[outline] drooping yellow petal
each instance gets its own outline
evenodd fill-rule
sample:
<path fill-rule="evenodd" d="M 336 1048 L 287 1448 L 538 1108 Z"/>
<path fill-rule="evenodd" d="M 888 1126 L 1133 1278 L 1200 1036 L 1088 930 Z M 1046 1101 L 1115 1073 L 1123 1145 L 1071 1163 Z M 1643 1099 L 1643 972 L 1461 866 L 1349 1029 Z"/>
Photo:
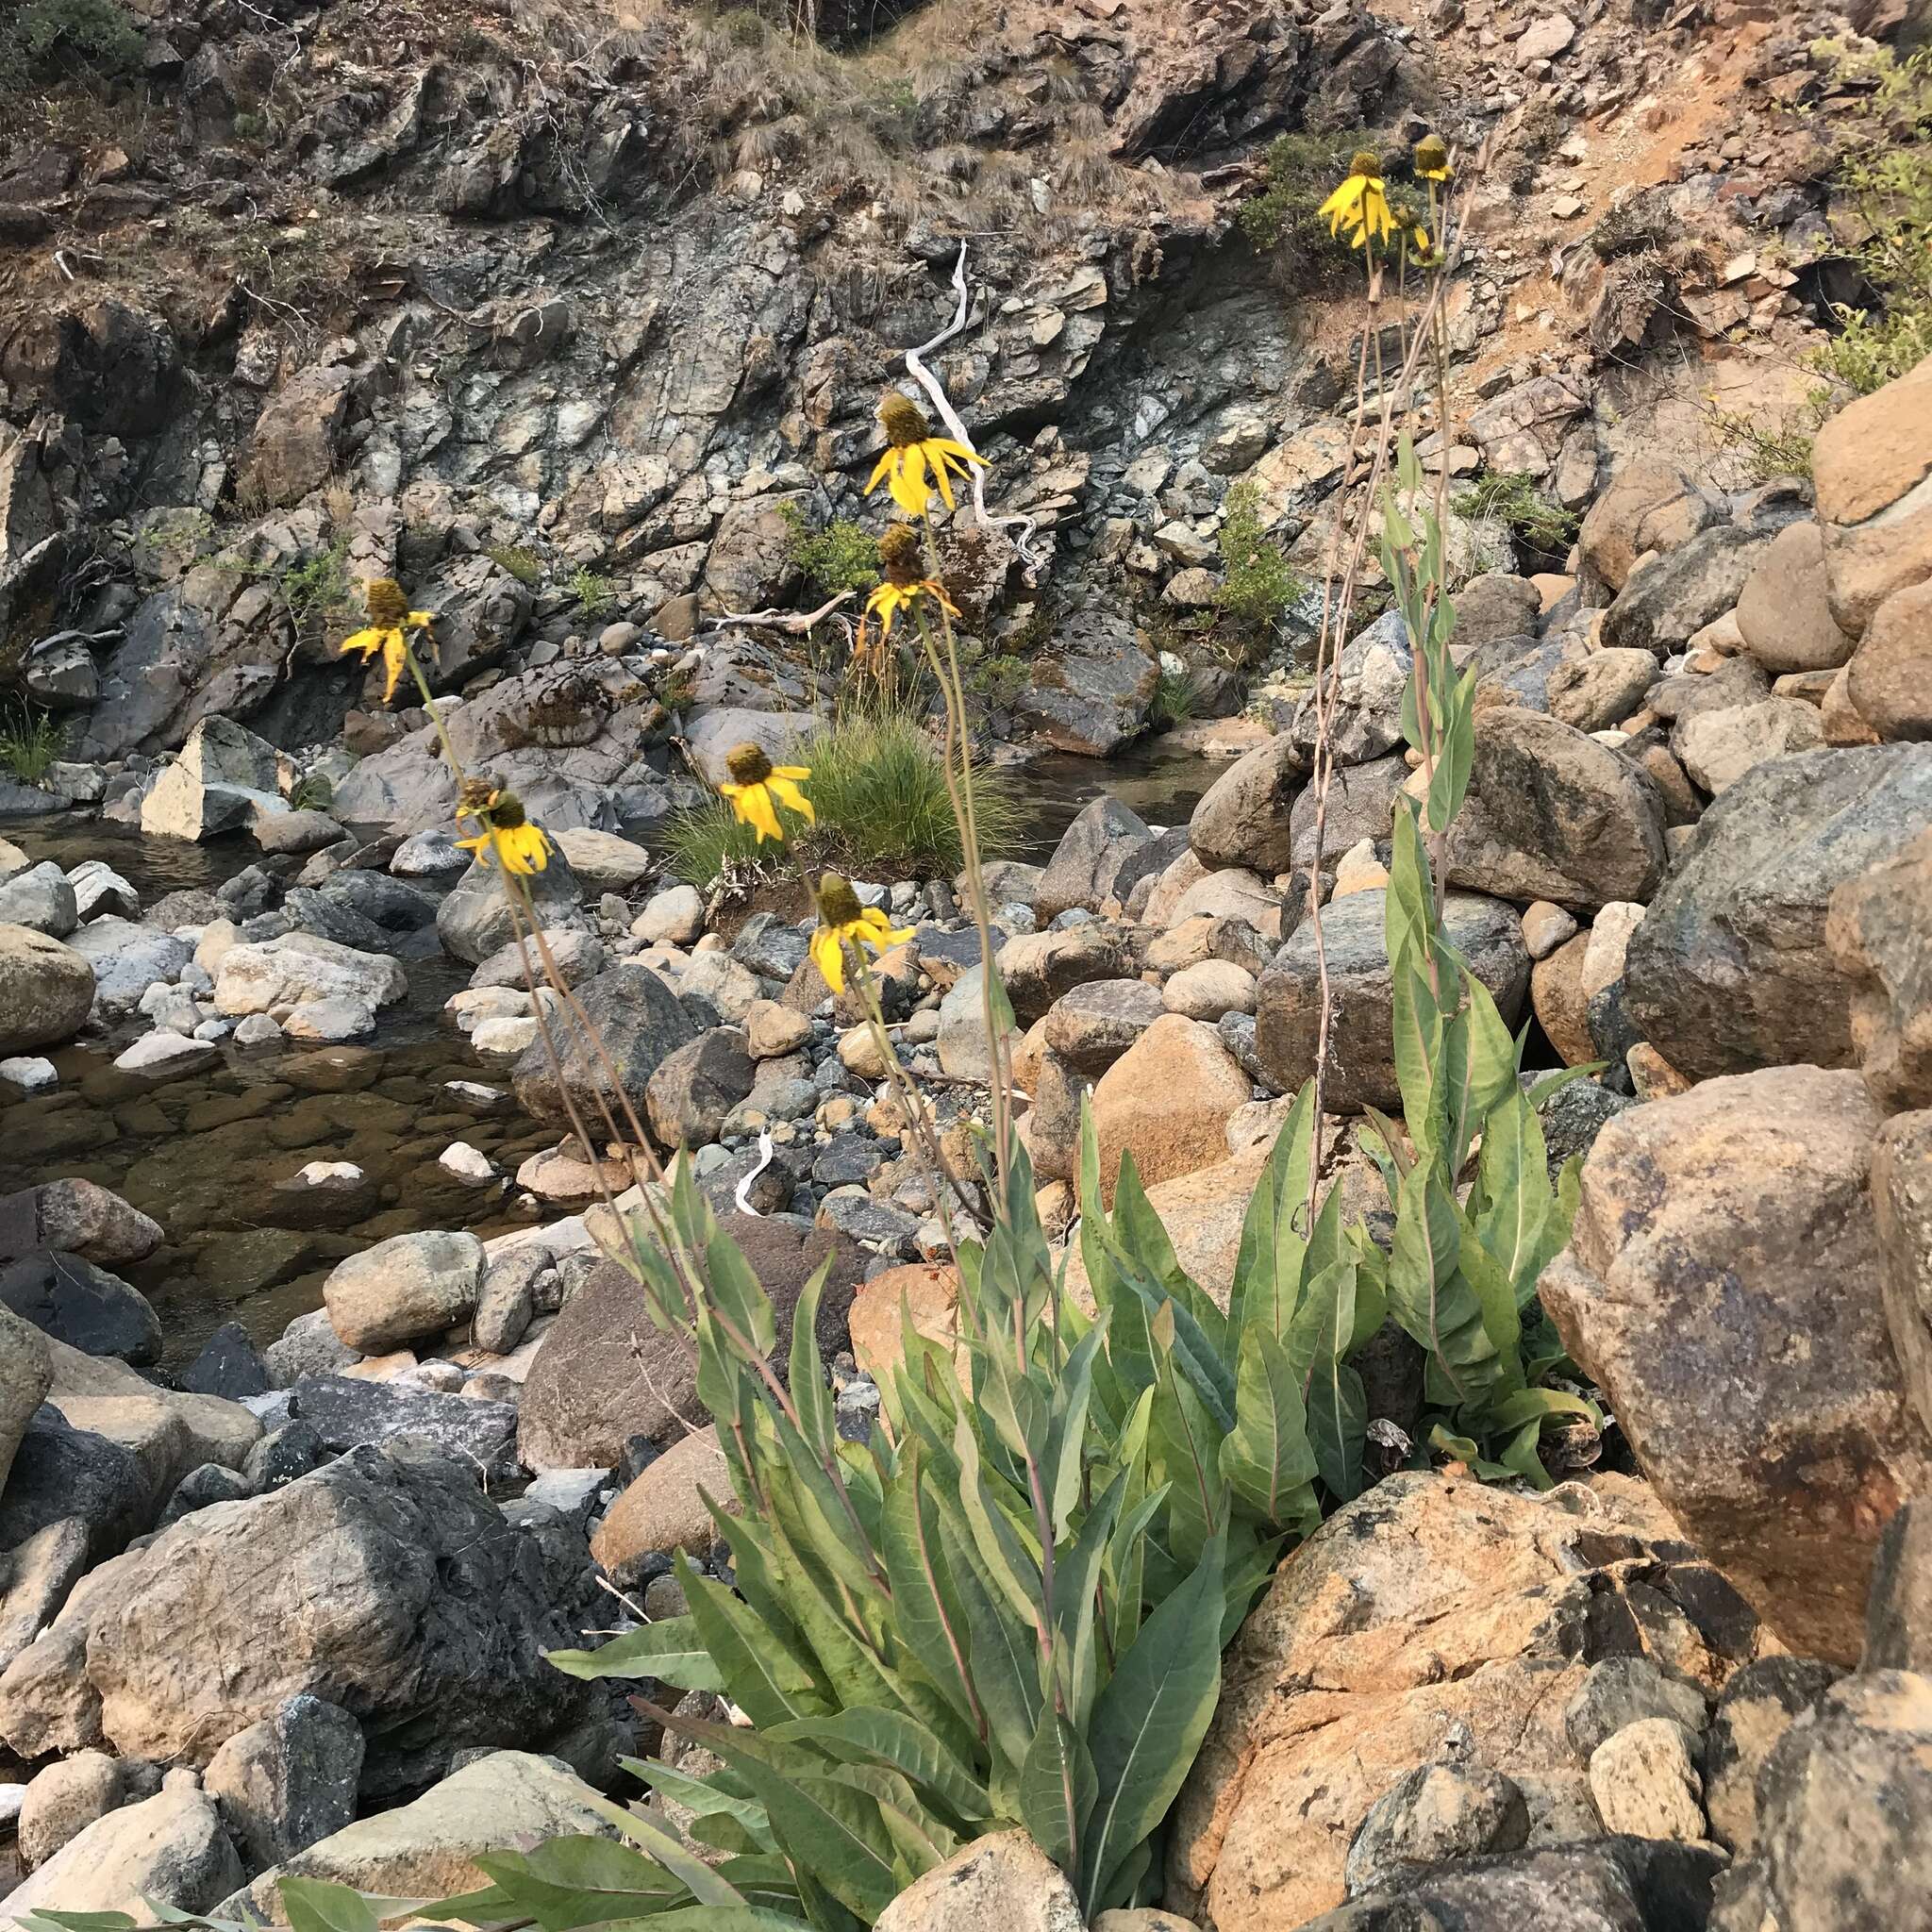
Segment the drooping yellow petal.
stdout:
<path fill-rule="evenodd" d="M 479 858 L 483 857 L 483 850 L 490 842 L 490 835 L 487 831 L 473 838 L 457 840 L 455 843 L 460 849 L 470 851 Z"/>
<path fill-rule="evenodd" d="M 948 461 L 944 456 L 928 446 L 933 475 L 942 500 L 949 511 L 956 508 L 950 481 Z"/>
<path fill-rule="evenodd" d="M 815 823 L 815 812 L 811 804 L 793 779 L 782 775 L 775 769 L 766 788 L 777 802 L 796 812 L 809 823 Z"/>
<path fill-rule="evenodd" d="M 870 494 L 875 491 L 882 479 L 894 470 L 900 452 L 895 446 L 889 446 L 879 458 L 866 487 L 866 493 Z"/>
<path fill-rule="evenodd" d="M 922 516 L 926 513 L 931 491 L 925 475 L 925 458 L 920 446 L 913 445 L 897 452 L 899 459 L 894 469 L 891 493 L 896 501 L 911 515 Z"/>
<path fill-rule="evenodd" d="M 841 942 L 837 930 L 822 925 L 813 930 L 808 941 L 808 953 L 834 994 L 842 994 L 844 984 L 844 961 Z"/>
<path fill-rule="evenodd" d="M 800 765 L 775 765 L 772 767 L 774 776 L 798 781 L 808 779 L 810 775 L 810 768 Z"/>
<path fill-rule="evenodd" d="M 928 441 L 926 447 L 942 455 L 955 458 L 980 467 L 990 467 L 987 460 L 966 445 L 955 440 L 936 438 Z"/>
<path fill-rule="evenodd" d="M 407 621 L 408 625 L 413 627 L 425 629 L 431 626 L 435 620 L 435 614 L 427 611 L 412 611 L 408 612 Z"/>
<path fill-rule="evenodd" d="M 391 630 L 385 635 L 383 652 L 387 676 L 384 693 L 384 704 L 391 702 L 407 660 L 408 652 L 404 633 L 400 628 Z"/>
<path fill-rule="evenodd" d="M 765 783 L 724 788 L 737 819 L 754 829 L 760 843 L 767 838 L 782 844 L 783 833 L 776 818 L 770 793 Z"/>
<path fill-rule="evenodd" d="M 342 655 L 355 651 L 361 651 L 366 658 L 382 647 L 384 632 L 380 627 L 369 627 L 354 633 L 345 639 L 340 648 Z"/>

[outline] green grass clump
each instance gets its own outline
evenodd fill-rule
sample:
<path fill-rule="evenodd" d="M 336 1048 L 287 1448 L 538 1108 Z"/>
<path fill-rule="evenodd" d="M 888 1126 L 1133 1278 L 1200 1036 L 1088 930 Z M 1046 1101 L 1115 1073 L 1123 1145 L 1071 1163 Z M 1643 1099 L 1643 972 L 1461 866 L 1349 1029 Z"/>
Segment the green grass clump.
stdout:
<path fill-rule="evenodd" d="M 1542 495 L 1534 477 L 1526 474 L 1487 475 L 1453 498 L 1452 508 L 1464 519 L 1499 521 L 1533 550 L 1552 555 L 1566 551 L 1574 537 L 1578 521 L 1576 515 Z"/>
<path fill-rule="evenodd" d="M 22 706 L 0 724 L 0 768 L 24 784 L 39 785 L 60 756 L 59 729 L 52 716 Z"/>
<path fill-rule="evenodd" d="M 787 546 L 788 558 L 812 585 L 827 596 L 868 591 L 880 580 L 877 539 L 863 525 L 851 520 L 835 520 L 821 530 L 811 529 L 796 504 L 784 504 L 780 511 L 792 531 Z"/>
<path fill-rule="evenodd" d="M 534 551 L 523 545 L 496 545 L 488 547 L 485 554 L 498 566 L 527 588 L 534 589 L 541 582 L 544 573 L 542 562 Z"/>
<path fill-rule="evenodd" d="M 569 586 L 570 593 L 585 619 L 593 619 L 607 614 L 615 607 L 617 600 L 617 587 L 611 578 L 580 565 L 573 574 Z"/>
<path fill-rule="evenodd" d="M 1149 724 L 1156 730 L 1167 728 L 1193 718 L 1199 711 L 1203 696 L 1200 681 L 1195 672 L 1191 669 L 1173 671 L 1163 667 L 1159 672 L 1155 693 L 1149 708 Z"/>
<path fill-rule="evenodd" d="M 117 0 L 14 0 L 0 22 L 0 88 L 24 87 L 37 77 L 69 72 L 112 76 L 139 66 L 144 48 L 142 37 Z"/>
<path fill-rule="evenodd" d="M 859 878 L 951 877 L 962 864 L 959 836 L 946 790 L 942 752 L 915 717 L 899 711 L 847 717 L 809 734 L 791 760 L 808 767 L 812 776 L 802 786 L 816 809 L 815 825 L 781 812 L 788 833 L 787 852 L 813 867 L 828 867 Z M 761 852 L 752 829 L 740 824 L 723 800 L 715 800 L 674 819 L 663 836 L 664 852 L 674 873 L 686 882 L 705 888 L 722 875 L 778 858 L 768 841 Z M 973 777 L 983 858 L 999 858 L 1016 848 L 1024 809 L 1004 773 L 978 768 Z"/>

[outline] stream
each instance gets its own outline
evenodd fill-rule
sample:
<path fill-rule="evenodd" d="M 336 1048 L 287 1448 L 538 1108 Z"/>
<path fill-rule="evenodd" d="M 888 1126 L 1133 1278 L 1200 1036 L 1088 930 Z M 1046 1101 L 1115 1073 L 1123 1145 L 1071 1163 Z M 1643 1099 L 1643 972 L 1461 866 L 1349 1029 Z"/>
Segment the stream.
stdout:
<path fill-rule="evenodd" d="M 442 1019 L 443 1002 L 469 982 L 471 968 L 431 948 L 403 955 L 408 995 L 385 1010 L 370 1041 L 248 1055 L 229 1047 L 217 1064 L 163 1081 L 113 1067 L 126 1032 L 45 1050 L 61 1078 L 55 1091 L 25 1098 L 0 1083 L 0 1191 L 66 1175 L 90 1178 L 120 1193 L 161 1224 L 168 1239 L 146 1261 L 118 1270 L 154 1304 L 165 1333 L 163 1367 L 183 1367 L 224 1322 L 240 1321 L 258 1345 L 276 1339 L 291 1320 L 322 1305 L 322 1283 L 339 1260 L 393 1234 L 461 1226 L 485 1237 L 530 1224 L 512 1185 L 463 1181 L 438 1164 L 452 1141 L 468 1141 L 510 1177 L 524 1158 L 557 1143 L 558 1128 L 524 1118 L 508 1098 L 507 1068 L 486 1064 Z M 1180 824 L 1226 763 L 1190 753 L 1163 756 L 1157 743 L 1107 764 L 1066 754 L 1031 761 L 1018 776 L 1030 817 L 1018 858 L 1042 863 L 1080 808 L 1107 791 L 1155 824 Z M 51 858 L 65 868 L 98 858 L 129 880 L 145 908 L 175 889 L 216 887 L 261 857 L 243 834 L 195 846 L 79 814 L 8 822 L 3 829 L 36 862 Z M 348 1191 L 289 1185 L 308 1162 L 353 1163 L 365 1179 Z M 448 1091 L 452 1081 L 502 1089 L 495 1108 Z"/>

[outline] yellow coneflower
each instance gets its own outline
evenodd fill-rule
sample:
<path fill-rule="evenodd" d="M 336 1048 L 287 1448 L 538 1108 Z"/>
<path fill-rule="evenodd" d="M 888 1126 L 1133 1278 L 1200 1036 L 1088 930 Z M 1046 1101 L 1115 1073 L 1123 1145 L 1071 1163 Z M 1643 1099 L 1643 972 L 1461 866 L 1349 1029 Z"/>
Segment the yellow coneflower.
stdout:
<path fill-rule="evenodd" d="M 883 634 L 889 637 L 898 612 L 911 609 L 922 596 L 931 596 L 946 613 L 956 618 L 960 615 L 937 579 L 922 576 L 919 572 L 920 551 L 918 537 L 908 525 L 893 525 L 878 541 L 880 565 L 885 579 L 868 597 L 865 608 L 868 616 L 878 615 Z"/>
<path fill-rule="evenodd" d="M 1387 241 L 1394 231 L 1378 156 L 1365 149 L 1353 155 L 1350 174 L 1322 205 L 1319 213 L 1329 220 L 1331 235 L 1339 235 L 1345 225 L 1351 229 L 1350 245 L 1364 246 L 1369 241 Z"/>
<path fill-rule="evenodd" d="M 551 845 L 541 828 L 526 820 L 522 804 L 512 792 L 497 788 L 489 779 L 471 779 L 464 782 L 456 816 L 482 825 L 479 835 L 456 841 L 460 848 L 474 852 L 480 862 L 500 864 L 506 873 L 527 875 L 545 870 Z"/>
<path fill-rule="evenodd" d="M 344 639 L 341 652 L 361 651 L 366 661 L 380 651 L 386 670 L 385 703 L 391 700 L 408 656 L 406 630 L 426 632 L 434 620 L 431 612 L 409 609 L 406 595 L 394 578 L 371 579 L 365 587 L 365 607 L 371 625 Z"/>
<path fill-rule="evenodd" d="M 843 992 L 845 977 L 844 947 L 848 943 L 877 953 L 911 939 L 913 928 L 893 929 L 880 908 L 862 907 L 847 879 L 829 872 L 822 876 L 815 894 L 820 923 L 808 941 L 809 955 L 835 995 Z"/>
<path fill-rule="evenodd" d="M 877 409 L 889 441 L 866 487 L 869 494 L 889 477 L 891 496 L 911 516 L 924 516 L 935 486 L 948 509 L 955 508 L 950 477 L 953 471 L 965 477 L 968 464 L 987 467 L 985 460 L 961 442 L 933 435 L 928 420 L 917 406 L 898 391 L 889 392 Z"/>
<path fill-rule="evenodd" d="M 810 775 L 808 766 L 774 766 L 761 747 L 748 741 L 732 748 L 725 757 L 731 781 L 721 784 L 718 791 L 729 803 L 738 821 L 753 827 L 760 843 L 768 838 L 780 842 L 785 836 L 776 813 L 775 805 L 783 804 L 811 823 L 816 821 L 813 808 L 797 784 Z"/>
<path fill-rule="evenodd" d="M 1441 183 L 1450 179 L 1451 172 L 1447 146 L 1439 135 L 1430 135 L 1416 144 L 1412 152 L 1413 172 L 1418 179 Z"/>

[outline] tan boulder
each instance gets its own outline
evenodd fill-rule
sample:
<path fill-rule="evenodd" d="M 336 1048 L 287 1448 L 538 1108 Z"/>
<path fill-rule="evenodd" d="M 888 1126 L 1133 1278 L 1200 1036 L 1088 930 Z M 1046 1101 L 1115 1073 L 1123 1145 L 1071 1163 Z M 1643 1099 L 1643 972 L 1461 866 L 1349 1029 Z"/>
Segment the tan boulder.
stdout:
<path fill-rule="evenodd" d="M 1611 592 L 1622 590 L 1641 556 L 1674 549 L 1717 520 L 1718 510 L 1681 472 L 1662 460 L 1645 458 L 1622 465 L 1583 521 L 1578 539 L 1582 560 Z"/>
<path fill-rule="evenodd" d="M 1932 474 L 1932 358 L 1925 359 L 1902 377 L 1851 402 L 1822 426 L 1813 443 L 1813 480 L 1819 518 L 1839 525 L 1857 525 L 1893 505 Z"/>
<path fill-rule="evenodd" d="M 1932 740 L 1932 582 L 1899 589 L 1879 607 L 1847 669 L 1846 693 L 1852 707 L 1881 740 Z"/>
<path fill-rule="evenodd" d="M 914 1331 L 952 1350 L 958 1340 L 958 1273 L 952 1266 L 913 1263 L 882 1271 L 860 1285 L 849 1315 L 851 1347 L 861 1370 L 883 1388 L 889 1387 L 903 1355 L 902 1307 L 909 1311 Z"/>
<path fill-rule="evenodd" d="M 1133 1047 L 1111 1067 L 1093 1090 L 1093 1107 L 1104 1199 L 1110 1205 L 1123 1154 L 1132 1153 L 1141 1182 L 1150 1185 L 1214 1164 L 1224 1157 L 1226 1121 L 1250 1099 L 1250 1081 L 1213 1027 L 1177 1014 L 1166 1013 L 1153 1022 Z"/>
<path fill-rule="evenodd" d="M 1583 968 L 1590 942 L 1588 932 L 1577 934 L 1530 968 L 1530 996 L 1537 1020 L 1567 1066 L 1584 1065 L 1597 1058 L 1588 1024 L 1588 996 L 1583 990 Z"/>
<path fill-rule="evenodd" d="M 976 1839 L 949 1859 L 927 1872 L 891 1902 L 876 1921 L 876 1932 L 1084 1932 L 1084 1921 L 1072 1884 L 1024 1831 L 1009 1830 Z"/>
<path fill-rule="evenodd" d="M 1850 983 L 1851 1046 L 1876 1104 L 1887 1111 L 1932 1106 L 1932 833 L 1928 831 L 1893 858 L 1836 888 L 1828 903 L 1824 940 L 1835 965 Z"/>
<path fill-rule="evenodd" d="M 0 1307 L 0 1490 L 4 1486 L 15 1454 L 31 1419 L 46 1396 L 53 1378 L 42 1332 L 6 1308 Z"/>
<path fill-rule="evenodd" d="M 592 1556 L 609 1572 L 646 1553 L 679 1549 L 699 1554 L 708 1551 L 718 1533 L 705 1503 L 705 1495 L 733 1514 L 739 1507 L 714 1424 L 675 1442 L 653 1462 L 620 1494 L 591 1541 Z"/>
<path fill-rule="evenodd" d="M 1772 675 L 1834 668 L 1849 658 L 1856 641 L 1836 624 L 1827 602 L 1824 534 L 1816 521 L 1805 521 L 1781 530 L 1752 572 L 1740 594 L 1735 615 L 1748 652 Z"/>
<path fill-rule="evenodd" d="M 1673 746 L 1686 772 L 1704 790 L 1716 797 L 1766 759 L 1812 749 L 1824 742 L 1824 731 L 1820 710 L 1796 699 L 1773 697 L 1749 705 L 1701 710 L 1682 720 L 1674 734 Z"/>
<path fill-rule="evenodd" d="M 1932 1484 L 1932 1441 L 1909 1405 L 1880 1295 L 1880 1248 L 1868 1183 L 1879 1117 L 1857 1074 L 1792 1065 L 1706 1081 L 1687 1093 L 1634 1108 L 1607 1124 L 1586 1161 L 1572 1242 L 1544 1274 L 1541 1295 L 1572 1355 L 1600 1388 L 1660 1497 L 1774 1630 L 1799 1654 L 1850 1661 L 1862 1644 L 1866 1575 L 1880 1529 L 1901 1502 Z"/>
<path fill-rule="evenodd" d="M 1573 1777 L 1583 1769 L 1564 1717 L 1595 1657 L 1591 1629 L 1617 1627 L 1645 1636 L 1687 1616 L 1664 1603 L 1674 1585 L 1664 1571 L 1654 1620 L 1618 1610 L 1619 1569 L 1598 1569 L 1608 1550 L 1633 1559 L 1681 1536 L 1642 1484 L 1613 1476 L 1541 1496 L 1499 1491 L 1464 1476 L 1411 1472 L 1392 1476 L 1335 1516 L 1285 1560 L 1225 1657 L 1222 1699 L 1175 1814 L 1168 1856 L 1165 1905 L 1222 1932 L 1279 1932 L 1341 1904 L 1348 1846 L 1372 1806 L 1414 1767 L 1439 1755 L 1452 1727 L 1465 1729 L 1473 1760 L 1514 1778 Z"/>

